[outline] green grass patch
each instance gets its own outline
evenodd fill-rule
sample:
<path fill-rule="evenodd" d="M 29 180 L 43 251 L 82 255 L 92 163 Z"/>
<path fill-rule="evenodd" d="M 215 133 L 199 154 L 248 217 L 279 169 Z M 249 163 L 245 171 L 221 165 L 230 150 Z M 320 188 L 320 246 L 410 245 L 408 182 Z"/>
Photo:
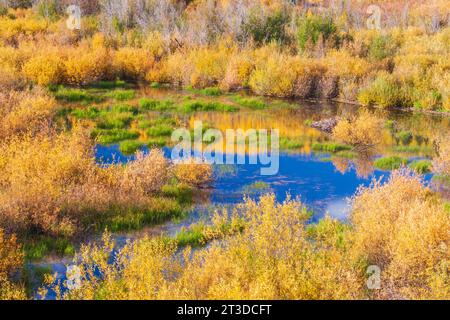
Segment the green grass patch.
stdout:
<path fill-rule="evenodd" d="M 303 142 L 296 139 L 281 137 L 279 141 L 279 145 L 280 149 L 287 150 L 291 150 L 303 148 L 304 144 Z"/>
<path fill-rule="evenodd" d="M 163 185 L 162 191 L 163 195 L 170 198 L 175 199 L 181 204 L 192 204 L 193 202 L 193 189 L 190 187 L 186 185 L 180 184 L 169 184 L 164 186 Z"/>
<path fill-rule="evenodd" d="M 212 240 L 226 237 L 227 236 L 239 233 L 243 231 L 245 227 L 245 221 L 242 219 L 238 219 L 233 222 L 228 221 L 221 223 L 217 225 L 208 225 L 204 222 L 200 222 L 193 224 L 187 228 L 182 228 L 177 234 L 174 239 L 180 248 L 181 247 L 190 246 L 195 247 L 199 247 L 203 246 Z"/>
<path fill-rule="evenodd" d="M 219 89 L 221 88 L 215 87 L 210 87 L 206 88 L 199 90 L 199 93 L 203 95 L 210 96 L 219 96 L 223 94 L 223 92 Z"/>
<path fill-rule="evenodd" d="M 394 170 L 398 169 L 402 166 L 406 165 L 408 161 L 406 159 L 396 156 L 391 156 L 389 157 L 385 157 L 375 160 L 374 165 L 377 168 L 383 170 Z"/>
<path fill-rule="evenodd" d="M 81 102 L 88 103 L 97 102 L 101 102 L 102 99 L 91 94 L 90 94 L 84 90 L 80 89 L 67 88 L 63 87 L 59 87 L 54 93 L 55 98 L 58 100 L 70 103 Z"/>
<path fill-rule="evenodd" d="M 140 108 L 145 111 L 166 111 L 174 108 L 174 102 L 171 100 L 165 99 L 167 100 L 160 100 L 145 98 L 143 98 L 139 100 L 139 108 Z"/>
<path fill-rule="evenodd" d="M 130 113 L 134 115 L 136 115 L 139 113 L 139 109 L 138 107 L 127 104 L 116 104 L 109 108 L 109 111 L 113 113 Z"/>
<path fill-rule="evenodd" d="M 109 130 L 97 129 L 92 132 L 92 138 L 96 139 L 99 144 L 107 145 L 119 142 L 126 140 L 131 140 L 139 138 L 139 133 L 134 131 L 123 129 L 113 129 Z"/>
<path fill-rule="evenodd" d="M 74 109 L 71 113 L 72 116 L 79 119 L 93 119 L 97 118 L 100 113 L 99 109 L 93 106 L 91 106 L 87 108 L 80 108 Z"/>
<path fill-rule="evenodd" d="M 162 138 L 155 138 L 147 141 L 147 144 L 148 148 L 161 148 L 167 145 L 168 143 L 168 141 L 166 139 Z"/>
<path fill-rule="evenodd" d="M 116 80 L 114 81 L 99 81 L 89 85 L 90 88 L 99 89 L 109 90 L 119 88 L 124 88 L 128 86 L 126 82 L 121 80 Z"/>
<path fill-rule="evenodd" d="M 30 261 L 39 260 L 51 254 L 55 254 L 61 257 L 66 256 L 73 256 L 75 252 L 74 246 L 72 244 L 68 239 L 62 238 L 40 237 L 38 238 L 24 241 L 25 243 L 23 247 L 25 254 L 25 258 Z"/>
<path fill-rule="evenodd" d="M 257 181 L 249 185 L 243 187 L 243 192 L 246 194 L 251 194 L 258 193 L 262 192 L 267 191 L 270 189 L 270 185 L 267 183 L 263 181 Z"/>
<path fill-rule="evenodd" d="M 145 145 L 144 143 L 134 140 L 121 141 L 119 147 L 121 152 L 125 155 L 130 155 L 135 154 L 138 150 L 142 149 Z"/>
<path fill-rule="evenodd" d="M 133 118 L 133 114 L 129 112 L 118 113 L 114 112 L 104 112 L 106 113 L 101 113 L 101 114 L 98 118 L 97 124 L 97 128 L 102 129 L 123 129 L 129 126 Z"/>
<path fill-rule="evenodd" d="M 202 89 L 195 89 L 191 87 L 187 87 L 186 90 L 187 91 L 191 93 L 204 95 L 207 96 L 219 96 L 223 94 L 223 92 L 217 87 L 209 87 Z"/>
<path fill-rule="evenodd" d="M 152 127 L 147 130 L 147 135 L 150 137 L 168 137 L 172 135 L 173 129 L 171 126 L 164 124 L 159 124 L 157 125 Z"/>
<path fill-rule="evenodd" d="M 238 110 L 238 108 L 231 105 L 225 104 L 218 102 L 214 102 L 194 101 L 183 102 L 179 107 L 179 110 L 188 113 L 192 112 L 207 111 L 215 111 L 230 112 L 234 112 Z"/>
<path fill-rule="evenodd" d="M 418 146 L 395 146 L 394 148 L 393 146 L 393 151 L 397 152 L 406 153 L 416 153 L 420 152 L 421 148 Z"/>
<path fill-rule="evenodd" d="M 112 232 L 117 232 L 137 230 L 141 229 L 145 226 L 160 224 L 171 219 L 183 217 L 185 214 L 183 207 L 176 199 L 172 199 L 165 197 L 161 197 L 159 198 L 153 198 L 153 203 L 148 206 L 150 207 L 142 208 L 137 207 L 135 208 L 120 208 L 120 207 L 112 209 L 108 216 L 103 219 L 98 219 L 95 224 L 96 225 L 95 229 L 98 231 L 102 231 L 106 228 Z"/>
<path fill-rule="evenodd" d="M 150 120 L 146 119 L 142 119 L 144 120 L 140 120 L 137 125 L 137 128 L 141 130 L 145 130 L 149 128 L 154 125 L 154 122 Z"/>
<path fill-rule="evenodd" d="M 429 173 L 431 172 L 432 164 L 433 163 L 429 160 L 416 160 L 418 161 L 413 161 L 413 162 L 409 164 L 409 167 L 416 172 L 420 174 L 424 174 Z"/>
<path fill-rule="evenodd" d="M 267 105 L 262 98 L 254 97 L 250 97 L 234 96 L 232 100 L 238 104 L 245 107 L 253 109 L 264 109 L 268 107 L 268 103 Z"/>
<path fill-rule="evenodd" d="M 202 223 L 198 223 L 193 225 L 188 228 L 182 228 L 175 237 L 175 241 L 179 244 L 177 245 L 181 247 L 187 246 L 198 247 L 203 245 L 207 242 L 205 235 L 206 226 Z"/>
<path fill-rule="evenodd" d="M 118 101 L 125 101 L 134 99 L 136 94 L 135 90 L 115 90 L 113 91 L 108 93 L 104 95 L 104 96 L 108 98 L 112 98 Z"/>
<path fill-rule="evenodd" d="M 319 152 L 337 153 L 338 152 L 343 151 L 347 151 L 352 149 L 351 146 L 339 144 L 337 143 L 329 142 L 327 143 L 314 143 L 312 146 L 312 150 Z"/>

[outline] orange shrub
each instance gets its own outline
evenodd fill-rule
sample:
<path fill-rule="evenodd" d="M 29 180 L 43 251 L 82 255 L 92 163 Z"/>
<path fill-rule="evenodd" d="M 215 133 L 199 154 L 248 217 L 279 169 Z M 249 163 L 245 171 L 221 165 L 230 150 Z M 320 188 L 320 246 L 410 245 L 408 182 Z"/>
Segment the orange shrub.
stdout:
<path fill-rule="evenodd" d="M 64 79 L 66 83 L 74 85 L 81 85 L 91 83 L 103 79 L 107 75 L 110 64 L 110 55 L 106 49 L 101 48 L 93 50 L 84 47 L 81 47 L 70 50 L 68 56 L 64 63 L 65 70 Z"/>
<path fill-rule="evenodd" d="M 23 71 L 26 77 L 34 82 L 39 85 L 46 86 L 50 84 L 58 84 L 62 79 L 63 75 L 64 65 L 62 60 L 57 54 L 49 53 L 45 53 L 34 57 L 27 61 L 24 66 Z"/>
<path fill-rule="evenodd" d="M 134 80 L 141 80 L 145 78 L 147 74 L 152 68 L 154 65 L 154 58 L 150 51 L 145 49 L 135 48 L 129 47 L 125 47 L 120 49 L 114 54 L 113 61 L 113 66 L 115 71 L 120 78 Z"/>
<path fill-rule="evenodd" d="M 35 132 L 48 127 L 56 110 L 56 101 L 38 88 L 31 91 L 18 92 L 14 91 L 0 93 L 0 138 L 4 138 L 16 134 L 26 132 Z"/>

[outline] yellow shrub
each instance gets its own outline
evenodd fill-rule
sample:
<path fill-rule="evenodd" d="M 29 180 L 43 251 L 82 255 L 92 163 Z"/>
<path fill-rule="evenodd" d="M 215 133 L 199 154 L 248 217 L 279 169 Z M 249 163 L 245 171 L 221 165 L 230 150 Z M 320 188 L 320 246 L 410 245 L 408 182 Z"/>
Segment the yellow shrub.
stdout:
<path fill-rule="evenodd" d="M 307 238 L 305 223 L 308 218 L 307 211 L 300 202 L 289 199 L 282 203 L 275 203 L 275 195 L 265 195 L 257 202 L 248 199 L 237 208 L 234 214 L 242 217 L 245 222 L 243 233 L 226 238 L 226 244 L 213 244 L 206 249 L 193 252 L 187 248 L 181 258 L 175 258 L 176 247 L 172 243 L 155 239 L 145 239 L 128 244 L 116 257 L 116 264 L 108 264 L 109 251 L 114 247 L 108 239 L 98 246 L 84 247 L 80 264 L 82 279 L 80 288 L 70 292 L 62 297 L 68 299 L 89 299 L 97 296 L 100 289 L 104 299 L 332 299 L 361 298 L 363 279 L 359 270 L 351 265 L 351 260 L 345 257 L 344 250 L 336 247 L 342 234 L 339 222 L 327 222 L 316 237 L 318 241 L 314 242 Z M 104 277 L 90 277 L 93 264 L 99 266 Z M 226 222 L 222 219 L 213 219 L 222 226 Z M 324 241 L 320 237 L 327 237 L 330 241 Z M 173 274 L 177 277 L 166 277 Z"/>
<path fill-rule="evenodd" d="M 15 91 L 0 93 L 0 138 L 4 138 L 14 134 L 26 132 L 36 132 L 47 127 L 48 127 L 56 110 L 56 101 L 41 90 L 37 89 L 29 92 L 15 92 Z"/>
<path fill-rule="evenodd" d="M 354 227 L 353 238 L 353 249 L 360 255 L 366 258 L 369 264 L 376 265 L 382 269 L 381 288 L 375 293 L 376 297 L 386 299 L 448 299 L 450 277 L 448 273 L 448 268 L 450 261 L 450 218 L 443 205 L 429 190 L 423 186 L 419 178 L 413 176 L 407 172 L 395 172 L 387 184 L 383 185 L 376 183 L 369 189 L 361 189 L 353 204 L 352 222 Z"/>
<path fill-rule="evenodd" d="M 19 36 L 23 36 L 30 37 L 34 36 L 39 33 L 45 32 L 48 27 L 48 22 L 43 19 L 36 19 L 34 16 L 24 17 L 25 18 L 20 17 L 13 19 L 6 17 L 0 17 L 0 39 L 9 41 L 13 40 Z"/>
<path fill-rule="evenodd" d="M 148 50 L 150 55 L 154 57 L 160 58 L 166 55 L 167 51 L 167 46 L 162 34 L 161 33 L 156 31 L 153 31 L 148 33 L 142 47 L 147 50 Z"/>
<path fill-rule="evenodd" d="M 26 77 L 34 82 L 39 85 L 46 86 L 50 84 L 55 84 L 59 83 L 62 78 L 63 74 L 63 69 L 64 65 L 61 58 L 55 54 L 47 53 L 32 58 L 27 62 L 25 63 L 23 71 Z"/>
<path fill-rule="evenodd" d="M 144 79 L 148 73 L 154 65 L 154 58 L 150 51 L 145 49 L 136 48 L 129 47 L 121 48 L 114 54 L 113 66 L 115 71 L 119 76 L 121 78 L 126 79 L 137 80 Z"/>
<path fill-rule="evenodd" d="M 190 186 L 197 187 L 205 186 L 207 184 L 211 182 L 213 173 L 211 165 L 206 163 L 202 163 L 192 159 L 187 161 L 175 164 L 172 170 L 174 175 L 180 183 Z"/>
<path fill-rule="evenodd" d="M 9 67 L 5 66 L 7 67 L 2 67 L 0 70 L 0 91 L 5 93 L 11 90 L 18 90 L 22 89 L 25 85 L 26 84 L 26 80 L 20 72 L 13 68 Z"/>
<path fill-rule="evenodd" d="M 121 181 L 121 188 L 126 192 L 138 192 L 144 195 L 154 193 L 160 191 L 163 186 L 167 183 L 169 164 L 162 151 L 155 149 L 150 151 L 150 155 L 146 156 L 140 152 L 136 155 L 136 160 L 125 167 Z"/>
<path fill-rule="evenodd" d="M 343 119 L 339 121 L 333 132 L 333 136 L 335 139 L 347 144 L 358 147 L 364 147 L 373 146 L 381 142 L 383 126 L 382 120 L 372 114 L 368 111 L 362 111 L 358 116 L 353 119 Z"/>
<path fill-rule="evenodd" d="M 251 89 L 257 94 L 281 97 L 289 97 L 293 96 L 294 87 L 297 79 L 296 58 L 281 54 L 275 54 L 270 56 L 267 60 L 260 64 L 257 64 L 255 69 L 250 78 L 249 84 Z"/>
<path fill-rule="evenodd" d="M 110 56 L 106 49 L 98 48 L 100 49 L 90 50 L 87 48 L 80 47 L 70 51 L 67 58 L 64 62 L 65 72 L 65 82 L 74 85 L 81 85 L 91 83 L 103 79 L 107 75 L 110 64 Z"/>
<path fill-rule="evenodd" d="M 5 235 L 2 229 L 0 229 L 0 300 L 17 300 L 26 298 L 24 288 L 20 287 L 10 282 L 11 276 L 23 266 L 23 254 L 19 245 L 18 245 L 14 236 L 9 237 Z"/>
<path fill-rule="evenodd" d="M 322 60 L 328 72 L 328 76 L 339 80 L 339 94 L 341 99 L 348 101 L 356 101 L 358 93 L 360 90 L 361 85 L 365 77 L 369 75 L 372 68 L 368 61 L 364 60 L 364 59 L 352 56 L 346 51 L 332 51 Z"/>
<path fill-rule="evenodd" d="M 231 50 L 225 47 L 220 45 L 218 47 L 197 49 L 190 52 L 189 59 L 193 65 L 194 70 L 190 77 L 190 85 L 197 88 L 202 88 L 212 86 L 219 83 L 224 78 Z"/>
<path fill-rule="evenodd" d="M 224 77 L 220 82 L 220 88 L 225 91 L 234 90 L 247 87 L 249 83 L 250 76 L 254 68 L 254 63 L 252 55 L 248 49 L 244 51 L 240 51 L 233 55 L 230 59 L 227 65 L 226 71 Z"/>
<path fill-rule="evenodd" d="M 167 74 L 169 78 L 171 83 L 178 86 L 189 85 L 190 81 L 190 76 L 193 71 L 193 67 L 185 53 L 178 51 L 168 57 L 166 66 Z"/>

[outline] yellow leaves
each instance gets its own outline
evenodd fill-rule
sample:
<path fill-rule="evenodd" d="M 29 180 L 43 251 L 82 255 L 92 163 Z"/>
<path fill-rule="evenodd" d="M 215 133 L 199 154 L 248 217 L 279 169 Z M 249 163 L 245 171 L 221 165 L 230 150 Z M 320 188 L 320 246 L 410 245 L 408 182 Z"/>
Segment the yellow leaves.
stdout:
<path fill-rule="evenodd" d="M 8 17 L 0 17 L 0 39 L 10 40 L 13 38 L 21 35 L 26 36 L 33 36 L 38 33 L 42 33 L 46 31 L 48 27 L 48 22 L 42 19 L 37 19 L 31 15 L 26 17 L 19 17 L 15 19 L 12 19 Z"/>
<path fill-rule="evenodd" d="M 154 57 L 149 50 L 145 49 L 134 48 L 128 47 L 124 47 L 115 52 L 114 57 L 113 66 L 116 72 L 121 78 L 135 80 L 144 79 L 147 74 L 152 68 L 154 65 Z"/>
<path fill-rule="evenodd" d="M 351 55 L 345 50 L 339 51 L 333 51 L 328 54 L 324 59 L 324 63 L 327 67 L 331 75 L 347 78 L 361 78 L 369 72 L 371 68 L 369 62 L 361 58 L 355 57 Z"/>
<path fill-rule="evenodd" d="M 373 146 L 381 142 L 383 125 L 382 121 L 377 117 L 373 115 L 367 110 L 363 110 L 360 114 L 353 119 L 343 119 L 339 121 L 333 132 L 333 137 L 337 140 L 350 145 L 358 147 L 362 147 Z"/>
<path fill-rule="evenodd" d="M 450 139 L 447 135 L 446 137 L 438 137 L 437 142 L 438 152 L 437 156 L 433 160 L 433 172 L 444 177 L 450 177 Z"/>
<path fill-rule="evenodd" d="M 203 48 L 192 51 L 189 55 L 189 59 L 193 64 L 194 70 L 190 77 L 190 83 L 193 87 L 202 88 L 213 85 L 223 79 L 226 71 L 226 68 L 231 51 L 225 47 L 219 46 L 216 48 Z"/>
<path fill-rule="evenodd" d="M 209 183 L 212 179 L 213 171 L 211 165 L 194 159 L 190 159 L 185 161 L 176 163 L 172 169 L 174 175 L 180 183 L 190 186 L 197 187 L 204 186 Z"/>
<path fill-rule="evenodd" d="M 6 93 L 2 98 L 0 95 L 0 137 L 7 137 L 16 134 L 41 129 L 51 122 L 51 119 L 56 109 L 56 101 L 38 88 L 32 91 L 17 92 L 13 91 Z M 3 97 L 4 101 L 1 101 Z"/>
<path fill-rule="evenodd" d="M 70 50 L 68 56 L 64 63 L 65 68 L 64 73 L 64 78 L 66 83 L 74 85 L 81 85 L 91 83 L 105 78 L 108 74 L 108 70 L 110 63 L 110 57 L 108 51 L 103 48 L 96 49 L 91 51 L 81 47 Z"/>
<path fill-rule="evenodd" d="M 447 248 L 450 243 L 450 217 L 439 200 L 430 194 L 429 190 L 422 185 L 420 179 L 406 172 L 395 172 L 387 184 L 383 185 L 376 184 L 370 189 L 363 189 L 354 200 L 352 218 L 354 228 L 353 237 L 353 248 L 359 255 L 367 257 L 369 263 L 377 265 L 383 270 L 383 285 L 378 297 L 387 298 L 397 294 L 406 298 L 416 299 L 422 297 L 431 280 L 430 275 L 436 281 L 436 277 L 448 282 L 448 274 L 439 275 L 430 271 L 438 266 L 441 261 L 449 262 L 450 254 L 448 250 L 440 250 L 441 246 Z M 428 297 L 433 296 L 437 292 L 428 292 Z"/>
<path fill-rule="evenodd" d="M 0 231 L 0 300 L 20 300 L 26 298 L 25 290 L 21 287 L 13 284 L 10 281 L 11 276 L 19 269 L 23 266 L 23 253 L 19 244 L 17 244 L 15 236 L 6 236 L 1 228 Z"/>
<path fill-rule="evenodd" d="M 255 71 L 251 75 L 249 83 L 250 87 L 255 93 L 263 95 L 270 95 L 280 97 L 288 97 L 292 96 L 295 82 L 297 78 L 297 74 L 296 69 L 291 67 L 295 64 L 295 59 L 288 56 L 279 54 L 274 52 L 265 62 L 260 65 L 256 65 Z"/>
<path fill-rule="evenodd" d="M 136 154 L 136 160 L 125 167 L 121 182 L 121 186 L 125 192 L 140 192 L 143 194 L 150 194 L 161 190 L 162 186 L 166 184 L 168 179 L 168 174 L 169 164 L 162 151 L 155 149 L 150 151 L 150 155 L 146 156 L 140 152 Z"/>
<path fill-rule="evenodd" d="M 62 60 L 57 54 L 48 53 L 43 55 L 34 57 L 27 61 L 24 66 L 23 71 L 27 78 L 39 85 L 46 86 L 52 84 L 56 84 L 60 82 L 62 78 L 63 72 L 63 64 Z"/>

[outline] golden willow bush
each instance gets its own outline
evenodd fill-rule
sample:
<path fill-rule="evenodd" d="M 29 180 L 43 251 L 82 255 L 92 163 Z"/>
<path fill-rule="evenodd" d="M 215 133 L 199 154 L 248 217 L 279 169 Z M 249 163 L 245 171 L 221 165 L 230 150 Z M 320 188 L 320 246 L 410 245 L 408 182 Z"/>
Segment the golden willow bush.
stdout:
<path fill-rule="evenodd" d="M 241 234 L 226 237 L 226 241 L 214 242 L 206 248 L 193 252 L 188 247 L 180 258 L 174 243 L 156 239 L 144 239 L 129 244 L 116 255 L 115 264 L 108 263 L 113 245 L 106 234 L 103 244 L 83 247 L 77 264 L 81 270 L 81 287 L 63 292 L 59 291 L 60 298 L 69 299 L 365 299 L 450 299 L 449 270 L 450 218 L 441 200 L 423 185 L 419 178 L 405 171 L 395 172 L 387 184 L 381 186 L 377 181 L 369 188 L 360 190 L 353 201 L 351 224 L 346 225 L 327 217 L 317 225 L 307 226 L 308 212 L 298 200 L 287 199 L 284 203 L 276 203 L 274 195 L 264 195 L 258 202 L 248 199 L 235 210 L 234 216 L 239 215 L 245 222 L 245 227 Z M 368 290 L 366 285 L 367 277 L 366 271 L 369 265 L 377 265 L 381 270 L 381 290 Z"/>
<path fill-rule="evenodd" d="M 11 282 L 11 278 L 13 274 L 22 268 L 23 264 L 23 254 L 20 245 L 18 245 L 15 237 L 13 236 L 9 237 L 5 235 L 2 229 L 0 229 L 0 300 L 17 300 L 26 298 L 25 292 L 23 288 Z"/>
<path fill-rule="evenodd" d="M 443 177 L 450 177 L 450 141 L 449 137 L 442 137 L 438 139 L 437 146 L 438 146 L 437 155 L 433 160 L 433 172 Z"/>
<path fill-rule="evenodd" d="M 207 249 L 195 252 L 186 249 L 181 259 L 176 257 L 176 247 L 157 239 L 144 239 L 128 245 L 117 255 L 115 264 L 108 264 L 109 253 L 113 246 L 107 239 L 103 245 L 82 248 L 80 264 L 82 279 L 80 288 L 67 293 L 63 298 L 74 299 L 268 299 L 293 299 L 358 298 L 359 294 L 358 270 L 352 267 L 343 254 L 346 249 L 333 247 L 336 243 L 332 240 L 330 244 L 322 241 L 310 242 L 304 225 L 309 215 L 300 202 L 288 199 L 283 204 L 276 204 L 274 195 L 266 195 L 258 203 L 249 199 L 237 209 L 246 221 L 245 231 L 234 237 L 229 237 L 225 243 L 216 243 Z M 322 233 L 328 233 L 332 235 L 341 231 L 331 223 L 323 227 Z M 94 269 L 100 267 L 103 280 L 92 276 Z M 327 269 L 329 264 L 337 266 L 332 269 Z M 316 251 L 323 246 L 324 250 L 319 253 Z"/>
<path fill-rule="evenodd" d="M 1 142 L 0 169 L 2 173 L 0 180 L 0 225 L 9 232 L 24 234 L 31 229 L 38 233 L 59 236 L 73 236 L 81 232 L 81 224 L 83 220 L 99 219 L 113 209 L 120 208 L 125 211 L 130 208 L 145 210 L 153 207 L 155 197 L 164 185 L 168 183 L 171 176 L 171 166 L 160 150 L 152 150 L 148 156 L 139 154 L 135 161 L 126 166 L 114 165 L 107 167 L 99 166 L 95 161 L 92 142 L 84 130 L 75 128 L 71 133 L 42 132 L 35 136 L 29 135 L 13 137 Z M 201 173 L 196 180 L 200 185 L 205 169 L 199 169 Z M 188 167 L 194 177 L 197 169 L 194 164 Z M 173 170 L 177 171 L 176 165 Z"/>
<path fill-rule="evenodd" d="M 376 183 L 369 189 L 362 189 L 353 201 L 352 224 L 354 228 L 352 235 L 354 250 L 362 256 L 371 264 L 377 265 L 383 270 L 381 290 L 375 292 L 375 297 L 383 299 L 450 299 L 450 275 L 449 271 L 450 259 L 450 217 L 444 206 L 443 202 L 430 190 L 422 185 L 422 181 L 408 172 L 394 172 L 388 183 L 384 185 Z"/>
<path fill-rule="evenodd" d="M 351 119 L 341 119 L 333 131 L 333 137 L 337 140 L 353 146 L 357 148 L 362 148 L 374 146 L 380 143 L 382 138 L 383 122 L 380 118 L 372 114 L 368 110 L 364 110 Z"/>
<path fill-rule="evenodd" d="M 213 170 L 210 164 L 192 159 L 179 162 L 174 166 L 172 170 L 174 177 L 176 177 L 179 182 L 186 185 L 194 187 L 199 187 L 204 186 L 212 181 L 213 175 Z M 191 169 L 195 166 L 195 170 Z"/>
<path fill-rule="evenodd" d="M 213 3 L 198 1 L 186 7 L 167 3 L 164 10 L 158 0 L 149 7 L 118 5 L 124 13 L 117 17 L 105 6 L 90 12 L 101 12 L 99 16 L 84 17 L 82 32 L 69 32 L 64 26 L 65 20 L 56 14 L 52 19 L 40 17 L 30 10 L 9 10 L 8 14 L 0 17 L 0 71 L 0 85 L 19 86 L 26 80 L 39 85 L 57 84 L 86 85 L 96 81 L 120 78 L 125 80 L 154 82 L 201 88 L 217 86 L 224 90 L 248 88 L 257 94 L 284 97 L 336 99 L 368 105 L 449 111 L 449 24 L 437 16 L 432 19 L 440 22 L 439 28 L 427 27 L 429 16 L 406 19 L 401 26 L 388 20 L 382 31 L 359 29 L 356 17 L 364 10 L 363 3 L 345 9 L 350 11 L 338 16 L 331 6 L 322 12 L 328 19 L 322 19 L 313 10 L 309 12 L 300 6 L 294 8 L 285 2 L 224 1 Z M 411 17 L 421 11 L 416 8 L 423 7 L 423 15 L 429 15 L 433 9 L 442 10 L 443 5 L 428 3 L 414 5 L 414 11 L 407 11 Z M 388 12 L 399 12 L 399 4 L 381 6 Z M 235 20 L 229 18 L 232 11 L 241 13 Z M 212 19 L 211 12 L 222 19 Z M 135 10 L 141 11 L 139 15 L 132 15 Z M 184 27 L 175 28 L 178 22 Z M 99 20 L 97 25 L 89 20 Z"/>
<path fill-rule="evenodd" d="M 8 91 L 0 92 L 0 139 L 26 132 L 27 131 L 36 132 L 50 127 L 56 108 L 56 101 L 43 90 L 36 87 L 35 89 L 26 91 Z"/>

